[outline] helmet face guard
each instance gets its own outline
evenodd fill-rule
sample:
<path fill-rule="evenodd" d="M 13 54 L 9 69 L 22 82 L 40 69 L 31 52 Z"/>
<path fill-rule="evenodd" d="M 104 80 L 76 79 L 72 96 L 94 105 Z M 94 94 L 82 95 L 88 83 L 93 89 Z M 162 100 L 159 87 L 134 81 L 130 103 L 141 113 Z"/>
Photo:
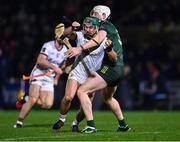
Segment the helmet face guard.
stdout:
<path fill-rule="evenodd" d="M 94 7 L 90 13 L 90 16 L 93 16 L 94 13 L 98 13 L 99 15 L 103 17 L 103 19 L 100 19 L 103 21 L 109 18 L 111 13 L 110 8 L 106 6 L 102 5 L 98 5 Z"/>

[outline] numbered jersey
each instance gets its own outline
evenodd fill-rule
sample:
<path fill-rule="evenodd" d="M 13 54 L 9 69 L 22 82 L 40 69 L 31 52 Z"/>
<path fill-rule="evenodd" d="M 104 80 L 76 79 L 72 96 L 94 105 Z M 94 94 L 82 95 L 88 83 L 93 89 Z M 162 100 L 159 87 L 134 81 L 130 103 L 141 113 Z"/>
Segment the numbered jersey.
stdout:
<path fill-rule="evenodd" d="M 118 31 L 113 24 L 107 21 L 102 21 L 104 22 L 101 22 L 100 30 L 103 30 L 107 32 L 107 38 L 111 40 L 112 40 L 113 44 L 113 48 L 117 54 L 117 58 L 118 58 L 116 62 L 115 63 L 110 60 L 109 59 L 107 54 L 105 54 L 105 57 L 103 61 L 104 64 L 107 64 L 111 66 L 122 66 L 123 64 L 123 51 L 122 44 Z"/>
<path fill-rule="evenodd" d="M 117 30 L 113 24 L 107 21 L 103 21 L 105 22 L 101 22 L 100 31 L 101 29 L 107 32 L 107 38 L 111 40 L 112 40 L 113 44 L 113 48 L 117 55 L 117 61 L 114 62 L 110 60 L 107 54 L 105 54 L 103 62 L 103 64 L 100 70 L 97 71 L 98 74 L 106 81 L 107 85 L 113 87 L 111 86 L 116 86 L 119 82 L 124 73 L 123 56 L 123 52 L 122 43 L 119 35 Z"/>
<path fill-rule="evenodd" d="M 69 75 L 69 79 L 73 79 L 78 81 L 80 84 L 84 83 L 88 76 L 88 73 L 86 69 L 85 68 L 85 64 L 90 72 L 98 71 L 96 70 L 100 69 L 104 55 L 104 46 L 105 40 L 104 40 L 99 47 L 92 51 L 88 54 L 84 56 L 82 60 L 79 60 L 79 61 L 75 67 L 70 73 Z M 77 36 L 76 42 L 77 44 L 77 46 L 80 46 L 90 40 L 86 39 L 83 33 L 84 32 L 76 32 Z M 78 56 L 75 61 L 75 64 L 79 58 Z"/>
<path fill-rule="evenodd" d="M 54 41 L 50 41 L 44 44 L 40 52 L 40 54 L 43 54 L 48 57 L 47 58 L 49 62 L 49 63 L 53 64 L 53 65 L 58 67 L 59 66 L 64 62 L 65 58 L 65 53 L 67 50 L 66 46 L 63 45 L 63 49 L 62 47 L 59 51 L 55 46 L 55 41 L 53 40 Z M 39 69 L 37 65 L 35 65 L 31 73 L 31 75 L 36 75 L 44 73 L 50 71 L 54 71 L 51 69 L 45 70 Z M 51 76 L 38 77 L 36 80 L 45 80 L 49 82 L 53 82 L 53 77 L 56 75 L 54 74 Z"/>

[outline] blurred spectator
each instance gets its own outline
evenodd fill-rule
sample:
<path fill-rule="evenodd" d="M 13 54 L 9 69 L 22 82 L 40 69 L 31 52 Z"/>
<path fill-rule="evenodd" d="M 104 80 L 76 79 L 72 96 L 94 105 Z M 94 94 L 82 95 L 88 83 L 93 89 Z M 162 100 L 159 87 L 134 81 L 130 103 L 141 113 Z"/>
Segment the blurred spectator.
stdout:
<path fill-rule="evenodd" d="M 4 107 L 4 102 L 3 89 L 5 85 L 5 82 L 8 78 L 8 61 L 4 53 L 4 51 L 1 47 L 0 49 L 0 109 Z"/>
<path fill-rule="evenodd" d="M 4 98 L 3 100 L 4 104 L 4 108 L 6 109 L 10 109 L 10 108 L 12 109 L 15 105 L 15 103 L 17 99 L 17 94 L 19 87 L 19 83 L 17 82 L 16 81 L 14 77 L 10 77 L 9 80 L 7 80 L 3 88 L 3 96 L 4 94 L 3 98 Z"/>
<path fill-rule="evenodd" d="M 3 101 L 3 94 L 2 90 L 4 82 L 3 83 L 4 77 L 3 79 L 4 75 L 3 70 L 4 69 L 4 65 L 3 52 L 1 48 L 0 49 L 0 109 L 4 108 L 3 107 L 4 102 Z"/>
<path fill-rule="evenodd" d="M 132 74 L 132 70 L 131 67 L 127 64 L 125 64 L 124 69 L 124 77 L 121 81 L 119 85 L 117 90 L 117 94 L 116 97 L 118 97 L 118 101 L 119 101 L 122 108 L 128 110 L 133 110 L 134 105 L 136 105 L 134 101 L 136 100 L 137 101 L 135 96 L 137 93 L 138 87 L 138 83 L 133 73 Z"/>
<path fill-rule="evenodd" d="M 140 83 L 140 90 L 143 96 L 143 109 L 156 109 L 158 106 L 160 101 L 167 101 L 168 99 L 168 90 L 166 82 L 164 77 L 163 76 L 153 63 L 150 62 L 147 63 L 149 75 L 148 79 L 141 82 Z"/>

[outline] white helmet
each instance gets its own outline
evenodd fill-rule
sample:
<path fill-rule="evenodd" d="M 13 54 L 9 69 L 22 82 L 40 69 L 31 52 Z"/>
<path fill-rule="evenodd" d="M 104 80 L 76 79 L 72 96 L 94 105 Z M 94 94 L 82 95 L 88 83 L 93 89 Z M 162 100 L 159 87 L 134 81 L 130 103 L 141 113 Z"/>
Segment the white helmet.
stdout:
<path fill-rule="evenodd" d="M 105 14 L 105 18 L 101 20 L 105 20 L 110 16 L 111 12 L 110 8 L 107 6 L 102 5 L 98 5 L 94 7 L 90 13 L 90 16 L 92 16 L 93 12 L 97 12 L 100 16 L 101 15 Z"/>

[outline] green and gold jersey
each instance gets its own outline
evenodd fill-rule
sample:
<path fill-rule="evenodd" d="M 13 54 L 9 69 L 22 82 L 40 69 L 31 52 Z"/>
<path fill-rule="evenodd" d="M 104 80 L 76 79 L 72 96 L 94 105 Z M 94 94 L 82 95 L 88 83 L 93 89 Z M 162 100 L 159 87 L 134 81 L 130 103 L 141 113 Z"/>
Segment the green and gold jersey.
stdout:
<path fill-rule="evenodd" d="M 104 58 L 103 63 L 108 65 L 111 66 L 121 66 L 122 68 L 123 64 L 123 51 L 121 39 L 119 35 L 118 31 L 113 24 L 108 21 L 103 21 L 102 23 L 101 21 L 100 30 L 103 30 L 107 32 L 107 38 L 111 40 L 112 40 L 113 44 L 113 48 L 117 54 L 117 58 L 118 58 L 116 62 L 115 63 L 113 62 L 109 59 L 107 54 L 105 54 Z"/>

